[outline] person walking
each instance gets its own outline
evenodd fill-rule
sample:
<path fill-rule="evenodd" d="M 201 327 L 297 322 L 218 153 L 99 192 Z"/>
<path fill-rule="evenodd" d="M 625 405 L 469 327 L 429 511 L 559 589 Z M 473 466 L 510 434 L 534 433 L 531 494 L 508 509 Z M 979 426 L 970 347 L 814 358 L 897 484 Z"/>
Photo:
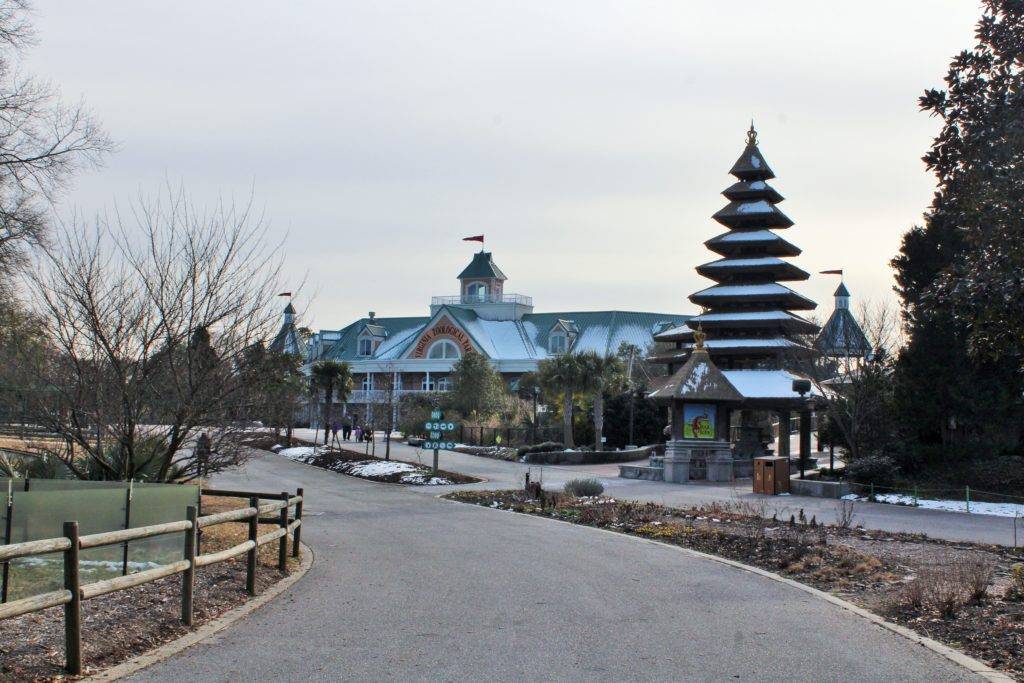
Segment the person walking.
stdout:
<path fill-rule="evenodd" d="M 342 425 L 343 434 L 343 438 L 345 441 L 349 441 L 352 435 L 352 425 L 350 419 L 345 419 Z"/>
<path fill-rule="evenodd" d="M 340 426 L 339 421 L 335 420 L 332 425 L 332 445 L 340 446 L 339 431 L 340 433 Z"/>
<path fill-rule="evenodd" d="M 355 430 L 354 437 L 357 442 L 362 440 L 362 430 L 361 426 L 356 425 Z"/>

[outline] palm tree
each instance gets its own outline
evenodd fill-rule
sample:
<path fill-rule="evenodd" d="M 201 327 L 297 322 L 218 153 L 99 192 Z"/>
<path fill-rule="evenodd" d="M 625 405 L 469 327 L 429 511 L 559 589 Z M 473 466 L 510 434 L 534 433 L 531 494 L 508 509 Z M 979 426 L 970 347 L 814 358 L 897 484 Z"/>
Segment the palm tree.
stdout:
<path fill-rule="evenodd" d="M 317 362 L 312 368 L 313 383 L 323 391 L 324 404 L 322 412 L 325 431 L 325 445 L 327 442 L 327 428 L 330 424 L 332 399 L 336 396 L 342 402 L 346 401 L 352 388 L 352 378 L 351 369 L 348 363 L 328 360 Z M 316 432 L 313 439 L 316 444 Z"/>
<path fill-rule="evenodd" d="M 604 394 L 618 389 L 624 382 L 624 368 L 620 358 L 612 355 L 604 356 L 592 351 L 580 354 L 579 358 L 580 372 L 580 388 L 592 394 L 593 402 L 593 416 L 595 436 L 595 451 L 604 450 L 602 441 L 604 421 Z"/>
<path fill-rule="evenodd" d="M 570 354 L 562 354 L 540 362 L 538 368 L 539 381 L 548 395 L 554 396 L 561 392 L 563 399 L 563 437 L 564 445 L 568 448 L 574 448 L 573 429 L 573 404 L 574 392 L 580 387 L 581 373 L 581 367 L 578 356 Z"/>

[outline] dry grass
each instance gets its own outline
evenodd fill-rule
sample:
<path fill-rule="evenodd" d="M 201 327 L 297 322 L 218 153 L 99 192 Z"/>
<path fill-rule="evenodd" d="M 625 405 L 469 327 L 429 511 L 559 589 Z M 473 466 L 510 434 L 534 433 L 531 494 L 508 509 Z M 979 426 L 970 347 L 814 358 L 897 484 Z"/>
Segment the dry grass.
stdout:
<path fill-rule="evenodd" d="M 203 528 L 201 532 L 201 552 L 205 554 L 215 552 L 229 548 L 244 542 L 248 539 L 248 522 L 229 522 Z M 203 495 L 202 500 L 202 510 L 205 515 L 246 507 L 249 501 L 241 498 L 209 496 Z M 260 565 L 276 568 L 278 556 L 278 542 L 271 542 L 259 548 L 258 559 Z M 298 565 L 299 561 L 291 556 L 291 545 L 289 541 L 288 572 Z M 259 533 L 266 533 L 271 529 L 271 525 L 260 525 Z M 245 554 L 233 561 L 244 561 Z"/>

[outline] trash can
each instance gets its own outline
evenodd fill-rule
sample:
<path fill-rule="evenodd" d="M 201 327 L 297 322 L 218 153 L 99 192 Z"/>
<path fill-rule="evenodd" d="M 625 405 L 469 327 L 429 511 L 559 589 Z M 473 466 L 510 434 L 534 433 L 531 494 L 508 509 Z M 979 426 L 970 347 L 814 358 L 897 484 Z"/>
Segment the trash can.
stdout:
<path fill-rule="evenodd" d="M 754 469 L 753 492 L 769 495 L 776 495 L 789 492 L 789 458 L 772 456 L 754 458 Z"/>

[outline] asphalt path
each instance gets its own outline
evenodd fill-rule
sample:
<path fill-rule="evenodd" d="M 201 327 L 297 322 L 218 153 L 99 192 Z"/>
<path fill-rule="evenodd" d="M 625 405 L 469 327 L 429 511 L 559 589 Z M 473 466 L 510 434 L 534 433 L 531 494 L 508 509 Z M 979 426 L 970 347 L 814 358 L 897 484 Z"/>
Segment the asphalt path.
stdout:
<path fill-rule="evenodd" d="M 531 470 L 533 478 L 542 477 L 546 488 L 559 488 L 568 480 L 580 477 L 594 477 L 601 480 L 608 495 L 623 499 L 655 502 L 673 506 L 687 506 L 716 502 L 747 504 L 749 510 L 786 519 L 802 510 L 809 520 L 813 515 L 819 522 L 833 523 L 837 515 L 837 500 L 801 496 L 767 496 L 753 493 L 751 479 L 731 483 L 694 482 L 684 485 L 659 482 L 619 479 L 617 465 L 567 466 L 535 466 L 449 451 L 440 451 L 440 468 L 487 479 L 473 488 L 505 488 L 522 485 L 525 473 Z M 893 532 L 924 533 L 931 537 L 955 541 L 970 541 L 1011 546 L 1024 544 L 1024 519 L 1017 521 L 1016 537 L 1013 518 L 936 510 L 858 501 L 854 503 L 855 523 L 869 529 Z M 433 454 L 395 441 L 391 445 L 393 458 L 430 465 Z M 313 430 L 296 430 L 298 438 L 312 440 Z M 385 448 L 378 437 L 376 456 L 383 457 Z M 351 442 L 345 446 L 362 451 L 362 445 Z M 428 489 L 422 493 L 437 493 Z"/>
<path fill-rule="evenodd" d="M 450 681 L 477 680 L 610 681 L 614 680 L 691 681 L 948 681 L 968 679 L 968 673 L 927 650 L 835 606 L 789 586 L 656 544 L 589 528 L 437 499 L 406 487 L 359 480 L 265 454 L 251 460 L 243 469 L 217 477 L 217 486 L 275 491 L 304 486 L 307 498 L 303 537 L 317 555 L 309 574 L 279 598 L 214 637 L 136 675 L 135 681 Z"/>

